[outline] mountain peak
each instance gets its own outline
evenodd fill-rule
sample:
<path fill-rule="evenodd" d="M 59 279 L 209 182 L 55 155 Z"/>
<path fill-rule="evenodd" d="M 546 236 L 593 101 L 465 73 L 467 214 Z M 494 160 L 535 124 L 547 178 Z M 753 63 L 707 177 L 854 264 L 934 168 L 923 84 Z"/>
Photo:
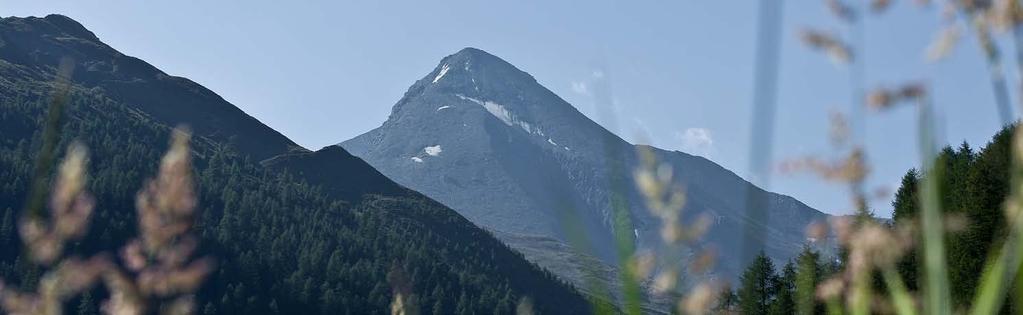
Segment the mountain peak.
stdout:
<path fill-rule="evenodd" d="M 465 47 L 457 52 L 450 56 L 457 56 L 478 57 L 482 57 L 497 58 L 497 57 L 481 49 L 473 47 Z"/>
<path fill-rule="evenodd" d="M 389 120 L 396 120 L 409 113 L 405 104 L 417 99 L 427 98 L 431 100 L 426 103 L 441 104 L 427 109 L 413 110 L 413 115 L 427 114 L 439 107 L 449 106 L 451 102 L 474 100 L 481 104 L 488 102 L 502 103 L 502 102 L 524 106 L 521 98 L 531 93 L 551 93 L 544 88 L 530 75 L 504 60 L 479 48 L 466 47 L 441 59 L 436 67 L 411 86 L 400 101 L 393 107 Z"/>
<path fill-rule="evenodd" d="M 461 78 L 446 81 L 460 88 L 468 87 L 478 91 L 481 87 L 481 81 L 499 85 L 517 82 L 522 83 L 536 83 L 535 79 L 527 73 L 522 71 L 503 59 L 478 48 L 466 47 L 453 54 L 443 58 L 434 70 L 424 78 L 430 84 L 442 83 L 448 75 Z"/>
<path fill-rule="evenodd" d="M 9 24 L 23 24 L 36 28 L 38 32 L 45 33 L 67 35 L 77 38 L 94 42 L 99 42 L 98 37 L 92 32 L 87 29 L 80 23 L 69 17 L 58 14 L 51 14 L 41 18 L 32 16 L 28 17 L 8 17 L 0 19 L 0 23 Z"/>
<path fill-rule="evenodd" d="M 467 47 L 441 59 L 437 66 L 409 88 L 401 100 L 395 104 L 385 125 L 413 126 L 420 130 L 445 119 L 449 128 L 464 128 L 481 127 L 492 122 L 514 128 L 531 135 L 530 138 L 545 146 L 555 147 L 563 151 L 570 151 L 573 145 L 591 145 L 582 141 L 568 141 L 570 130 L 584 130 L 607 136 L 615 137 L 581 113 L 574 107 L 543 86 L 531 75 L 499 57 L 478 48 Z M 460 129 L 447 131 L 459 133 L 467 131 Z"/>
<path fill-rule="evenodd" d="M 470 62 L 474 61 L 481 62 L 502 62 L 510 66 L 512 66 L 500 58 L 483 50 L 472 47 L 466 47 L 453 54 L 442 59 L 441 63 L 449 63 Z"/>
<path fill-rule="evenodd" d="M 95 34 L 87 29 L 80 23 L 69 17 L 58 14 L 50 14 L 42 19 L 45 20 L 58 28 L 65 33 L 79 38 L 98 42 L 99 40 Z"/>

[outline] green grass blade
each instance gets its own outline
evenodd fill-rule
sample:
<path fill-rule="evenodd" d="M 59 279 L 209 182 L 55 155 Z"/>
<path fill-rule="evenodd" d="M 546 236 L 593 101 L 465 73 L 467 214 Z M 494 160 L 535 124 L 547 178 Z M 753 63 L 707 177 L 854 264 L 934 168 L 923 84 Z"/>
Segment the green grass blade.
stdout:
<path fill-rule="evenodd" d="M 934 173 L 934 165 L 937 154 L 933 132 L 930 102 L 924 99 L 919 103 L 920 147 L 924 167 L 926 171 L 921 189 L 921 199 L 922 209 L 921 214 L 924 258 L 925 284 L 926 288 L 925 297 L 925 310 L 928 314 L 943 315 L 950 314 L 951 310 L 946 258 L 943 230 L 944 226 L 942 219 L 938 179 Z"/>
<path fill-rule="evenodd" d="M 916 311 L 912 299 L 905 286 L 903 280 L 899 274 L 895 271 L 893 267 L 888 267 L 883 270 L 883 277 L 893 304 L 897 315 L 916 315 Z"/>
<path fill-rule="evenodd" d="M 839 297 L 834 297 L 827 300 L 827 310 L 829 315 L 844 315 L 843 309 Z"/>

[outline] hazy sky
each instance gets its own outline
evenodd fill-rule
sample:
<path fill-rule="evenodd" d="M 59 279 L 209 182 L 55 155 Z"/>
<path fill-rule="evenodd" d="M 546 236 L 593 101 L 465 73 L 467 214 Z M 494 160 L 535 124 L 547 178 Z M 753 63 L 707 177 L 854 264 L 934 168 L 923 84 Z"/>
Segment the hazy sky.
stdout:
<path fill-rule="evenodd" d="M 461 1 L 160 1 L 0 0 L 0 16 L 65 14 L 85 25 L 106 43 L 128 55 L 139 57 L 172 75 L 187 77 L 213 90 L 237 106 L 306 147 L 314 149 L 346 140 L 380 125 L 410 84 L 432 70 L 441 58 L 469 45 L 493 53 L 536 77 L 538 81 L 596 120 L 591 84 L 597 64 L 605 68 L 617 105 L 616 132 L 627 139 L 706 156 L 739 174 L 748 174 L 756 6 L 753 1 L 553 1 L 549 0 Z M 967 141 L 975 147 L 983 146 L 1000 127 L 985 66 L 975 39 L 966 32 L 950 57 L 938 63 L 926 63 L 924 53 L 939 27 L 940 7 L 919 8 L 910 1 L 898 1 L 886 14 L 867 16 L 864 62 L 867 88 L 919 80 L 930 85 L 939 112 L 940 140 L 952 143 Z M 829 14 L 822 1 L 788 1 L 785 8 L 774 161 L 808 155 L 835 157 L 838 153 L 828 140 L 829 114 L 836 111 L 848 112 L 851 102 L 849 69 L 803 46 L 795 35 L 800 28 L 815 27 L 847 36 L 847 26 Z M 872 169 L 869 186 L 895 188 L 906 170 L 919 165 L 915 110 L 907 107 L 887 112 L 866 114 L 864 139 Z M 768 189 L 793 196 L 822 211 L 839 214 L 851 212 L 847 188 L 810 175 L 774 175 Z M 879 216 L 890 216 L 889 198 L 871 204 Z"/>

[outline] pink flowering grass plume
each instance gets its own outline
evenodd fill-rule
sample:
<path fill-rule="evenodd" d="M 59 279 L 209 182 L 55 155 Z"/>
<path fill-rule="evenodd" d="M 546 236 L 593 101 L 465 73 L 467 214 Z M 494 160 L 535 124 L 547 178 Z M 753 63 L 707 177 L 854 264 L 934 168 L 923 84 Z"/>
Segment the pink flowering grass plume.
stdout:
<path fill-rule="evenodd" d="M 81 144 L 72 144 L 68 149 L 67 154 L 58 171 L 49 202 L 49 219 L 41 216 L 31 216 L 23 219 L 19 225 L 19 233 L 29 252 L 32 261 L 44 265 L 50 265 L 62 254 L 66 242 L 79 239 L 86 233 L 94 206 L 94 198 L 84 189 L 87 176 L 85 172 L 87 157 L 86 149 Z"/>
<path fill-rule="evenodd" d="M 831 161 L 813 157 L 806 157 L 795 159 L 785 161 L 779 165 L 779 170 L 783 173 L 810 172 L 826 180 L 835 182 L 846 183 L 850 182 L 855 183 L 862 182 L 869 172 L 869 168 L 865 162 L 865 152 L 860 148 L 853 148 L 846 156 L 836 160 Z"/>
<path fill-rule="evenodd" d="M 916 227 L 904 224 L 894 227 L 887 227 L 873 221 L 860 221 L 846 217 L 832 219 L 830 225 L 835 235 L 847 250 L 846 265 L 837 274 L 819 284 L 816 289 L 816 297 L 828 304 L 829 311 L 833 312 L 848 308 L 852 313 L 863 314 L 871 312 L 884 313 L 915 314 L 917 302 L 911 293 L 907 291 L 904 283 L 896 268 L 900 259 L 909 253 L 915 245 Z M 880 275 L 888 291 L 887 295 L 877 295 L 873 290 L 875 275 Z M 821 227 L 813 227 L 813 233 L 821 233 Z"/>
<path fill-rule="evenodd" d="M 103 270 L 110 266 L 109 260 L 99 256 L 84 260 L 74 257 L 60 260 L 67 242 L 77 240 L 85 235 L 94 206 L 94 198 L 85 190 L 87 153 L 82 145 L 75 143 L 70 146 L 57 172 L 50 196 L 48 218 L 40 215 L 25 217 L 19 224 L 19 233 L 32 262 L 44 266 L 57 265 L 53 269 L 42 275 L 38 283 L 36 292 L 19 292 L 13 288 L 8 288 L 0 280 L 0 308 L 11 314 L 62 314 L 62 302 L 91 287 Z"/>
<path fill-rule="evenodd" d="M 702 213 L 690 222 L 681 222 L 686 199 L 684 187 L 677 183 L 677 178 L 672 165 L 658 161 L 656 154 L 650 148 L 640 148 L 637 153 L 642 164 L 633 172 L 633 178 L 649 211 L 658 218 L 661 224 L 660 235 L 665 244 L 680 249 L 688 247 L 696 249 L 689 259 L 688 268 L 684 270 L 679 264 L 683 257 L 675 257 L 668 253 L 661 253 L 660 258 L 651 251 L 638 251 L 628 262 L 627 267 L 631 275 L 641 281 L 648 282 L 653 294 L 666 294 L 678 289 L 683 272 L 693 275 L 704 275 L 710 273 L 715 265 L 718 252 L 715 247 L 695 248 L 699 241 L 708 231 L 713 221 L 710 215 Z M 714 282 L 701 281 L 685 292 L 677 306 L 677 310 L 684 313 L 701 314 L 707 312 L 714 299 L 714 293 L 719 291 L 722 286 Z M 659 267 L 657 261 L 664 262 Z"/>
<path fill-rule="evenodd" d="M 191 259 L 197 247 L 198 241 L 190 232 L 194 221 L 196 200 L 192 176 L 189 143 L 190 135 L 186 130 L 176 129 L 174 133 L 170 149 L 163 158 L 156 178 L 149 181 L 137 195 L 136 206 L 140 236 L 122 248 L 120 256 L 128 271 L 113 271 L 106 281 L 114 295 L 120 296 L 119 300 L 109 302 L 107 309 L 115 314 L 139 314 L 134 311 L 146 311 L 145 301 L 171 299 L 170 305 L 161 310 L 168 311 L 192 313 L 194 299 L 189 293 L 196 291 L 213 267 L 212 258 Z"/>
<path fill-rule="evenodd" d="M 881 87 L 876 89 L 869 94 L 866 100 L 868 107 L 877 110 L 881 110 L 891 108 L 898 104 L 907 103 L 916 103 L 927 96 L 926 88 L 922 84 L 916 83 L 910 83 L 904 85 L 892 88 Z"/>
<path fill-rule="evenodd" d="M 803 29 L 799 34 L 803 43 L 812 48 L 824 52 L 836 62 L 842 64 L 846 64 L 851 63 L 853 58 L 852 51 L 847 44 L 834 35 L 826 32 L 810 29 Z"/>
<path fill-rule="evenodd" d="M 86 259 L 62 256 L 66 242 L 81 239 L 87 232 L 95 201 L 85 189 L 87 178 L 85 173 L 87 157 L 83 145 L 72 144 L 57 173 L 49 201 L 50 214 L 48 218 L 33 215 L 23 219 L 19 226 L 20 236 L 29 252 L 32 262 L 44 267 L 53 266 L 41 276 L 35 292 L 20 292 L 0 282 L 0 307 L 5 313 L 25 315 L 51 315 L 63 314 L 63 303 L 101 283 L 111 295 L 100 307 L 105 314 L 128 315 L 153 313 L 164 314 L 194 314 L 194 293 L 214 267 L 211 258 L 192 259 L 198 244 L 198 238 L 190 233 L 194 221 L 196 201 L 192 178 L 188 131 L 175 129 L 171 148 L 161 162 L 158 176 L 149 182 L 137 196 L 137 211 L 140 236 L 128 242 L 120 251 L 121 264 L 128 270 L 124 270 L 107 254 L 101 253 Z"/>
<path fill-rule="evenodd" d="M 709 281 L 707 282 L 702 282 L 690 291 L 690 293 L 679 302 L 678 309 L 682 311 L 685 314 L 701 315 L 702 314 L 711 314 L 711 307 L 715 301 L 717 293 L 721 291 L 724 287 L 719 282 Z"/>

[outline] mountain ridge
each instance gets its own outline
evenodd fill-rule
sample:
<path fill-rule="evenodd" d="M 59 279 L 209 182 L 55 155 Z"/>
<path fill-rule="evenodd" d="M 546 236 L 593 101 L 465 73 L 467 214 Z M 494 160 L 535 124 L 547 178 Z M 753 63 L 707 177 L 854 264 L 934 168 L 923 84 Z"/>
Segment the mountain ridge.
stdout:
<path fill-rule="evenodd" d="M 23 65 L 27 67 L 52 67 L 65 58 L 71 58 L 77 66 L 70 79 L 86 89 L 97 89 L 127 103 L 133 103 L 148 114 L 171 125 L 188 124 L 195 134 L 235 146 L 252 155 L 253 159 L 262 160 L 287 151 L 308 151 L 240 109 L 232 105 L 216 93 L 189 79 L 169 75 L 141 59 L 125 55 L 102 42 L 82 25 L 67 16 L 52 14 L 45 17 L 7 18 L 0 20 L 6 30 L 0 38 L 6 47 L 0 51 L 0 58 L 8 63 Z M 46 74 L 48 69 L 33 69 Z M 230 116 L 233 120 L 223 120 Z"/>
<path fill-rule="evenodd" d="M 687 204 L 682 218 L 690 222 L 705 213 L 717 218 L 707 234 L 708 241 L 699 243 L 693 251 L 716 245 L 723 249 L 740 248 L 744 240 L 739 230 L 750 225 L 765 226 L 769 240 L 760 240 L 768 254 L 780 262 L 795 256 L 806 241 L 803 230 L 810 222 L 826 220 L 828 216 L 793 198 L 763 190 L 707 158 L 630 143 L 591 120 L 525 72 L 491 54 L 469 47 L 443 58 L 430 72 L 415 82 L 393 107 L 390 116 L 381 126 L 339 144 L 400 184 L 417 190 L 455 209 L 477 224 L 498 231 L 505 242 L 526 253 L 543 253 L 544 249 L 526 248 L 531 245 L 515 240 L 514 235 L 549 237 L 567 243 L 578 228 L 593 250 L 588 252 L 613 267 L 619 264 L 614 248 L 616 208 L 628 210 L 625 214 L 636 230 L 624 234 L 641 249 L 665 248 L 658 231 L 661 223 L 647 208 L 631 177 L 640 164 L 636 150 L 652 148 L 658 161 L 668 164 L 676 172 L 676 182 L 687 188 Z M 743 268 L 742 253 L 720 252 L 723 259 L 711 276 L 735 280 Z M 751 222 L 745 212 L 745 193 L 763 194 L 769 222 Z M 534 255 L 532 261 L 552 261 Z M 585 281 L 572 279 L 578 286 Z M 558 274 L 573 274 L 568 269 Z"/>

